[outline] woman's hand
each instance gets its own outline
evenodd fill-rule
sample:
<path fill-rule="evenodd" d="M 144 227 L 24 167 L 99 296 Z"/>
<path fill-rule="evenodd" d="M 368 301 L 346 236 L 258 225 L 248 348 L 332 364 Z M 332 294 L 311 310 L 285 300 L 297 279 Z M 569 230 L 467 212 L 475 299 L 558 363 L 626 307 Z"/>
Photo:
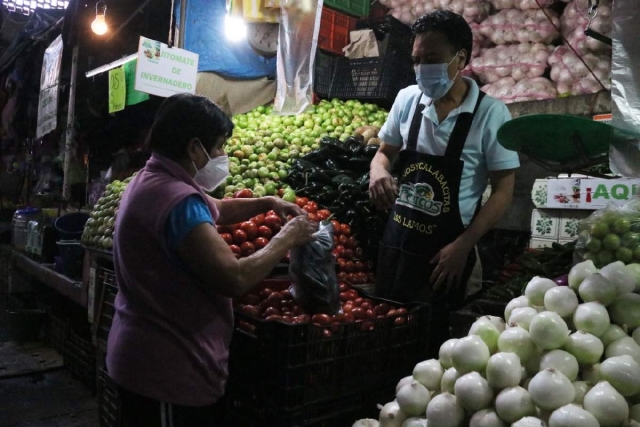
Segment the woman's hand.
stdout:
<path fill-rule="evenodd" d="M 283 227 L 279 234 L 287 241 L 289 241 L 294 244 L 291 246 L 300 246 L 315 240 L 313 235 L 318 229 L 318 224 L 307 219 L 306 216 L 299 215 L 286 223 Z"/>
<path fill-rule="evenodd" d="M 294 217 L 302 216 L 306 216 L 306 212 L 294 203 L 287 202 L 280 198 L 276 197 L 271 197 L 271 208 L 277 215 L 281 217 L 285 224 L 288 220 L 288 216 L 290 215 Z"/>

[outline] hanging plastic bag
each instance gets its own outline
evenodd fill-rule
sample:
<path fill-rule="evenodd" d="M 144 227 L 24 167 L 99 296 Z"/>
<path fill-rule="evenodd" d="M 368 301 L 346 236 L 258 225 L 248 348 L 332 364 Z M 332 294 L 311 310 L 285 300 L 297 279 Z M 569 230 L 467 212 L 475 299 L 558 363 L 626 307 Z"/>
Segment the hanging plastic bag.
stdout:
<path fill-rule="evenodd" d="M 305 245 L 290 250 L 290 264 L 289 273 L 292 284 L 289 290 L 294 299 L 308 312 L 315 313 L 338 314 L 340 310 L 339 285 L 336 274 L 335 261 L 332 253 L 334 245 L 333 225 L 329 222 L 323 222 L 315 234 L 315 240 Z"/>

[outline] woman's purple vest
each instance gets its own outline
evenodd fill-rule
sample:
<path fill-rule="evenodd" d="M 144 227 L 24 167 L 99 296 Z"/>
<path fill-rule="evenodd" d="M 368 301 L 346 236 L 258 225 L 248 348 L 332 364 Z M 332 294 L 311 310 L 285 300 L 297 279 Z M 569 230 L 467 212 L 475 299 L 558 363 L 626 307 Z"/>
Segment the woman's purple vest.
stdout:
<path fill-rule="evenodd" d="M 115 269 L 119 290 L 115 303 L 116 312 L 108 342 L 107 364 L 108 372 L 117 384 L 132 392 L 154 399 L 178 405 L 203 406 L 215 403 L 224 393 L 227 376 L 228 351 L 233 325 L 232 300 L 223 296 L 213 297 L 201 290 L 195 277 L 188 272 L 166 248 L 164 240 L 165 221 L 175 205 L 190 195 L 200 194 L 206 202 L 215 222 L 219 215 L 216 207 L 184 169 L 173 161 L 154 153 L 146 165 L 130 183 L 122 199 L 116 221 L 114 248 Z"/>

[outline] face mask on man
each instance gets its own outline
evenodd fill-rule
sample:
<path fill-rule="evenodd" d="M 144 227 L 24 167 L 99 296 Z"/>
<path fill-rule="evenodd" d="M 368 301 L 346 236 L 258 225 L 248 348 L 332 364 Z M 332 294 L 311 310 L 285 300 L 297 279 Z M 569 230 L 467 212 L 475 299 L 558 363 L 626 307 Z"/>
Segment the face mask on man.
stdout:
<path fill-rule="evenodd" d="M 448 75 L 448 67 L 456 58 L 458 54 L 456 52 L 456 56 L 448 63 L 434 64 L 418 64 L 415 69 L 417 83 L 422 92 L 431 99 L 436 100 L 441 98 L 446 95 L 453 85 L 459 71 L 453 79 L 450 79 Z"/>
<path fill-rule="evenodd" d="M 196 170 L 196 174 L 194 178 L 195 182 L 205 191 L 210 192 L 216 189 L 223 182 L 224 182 L 229 174 L 229 160 L 227 155 L 211 158 L 201 142 L 199 140 L 199 143 L 209 160 L 203 168 L 198 170 L 197 166 L 192 162 Z"/>

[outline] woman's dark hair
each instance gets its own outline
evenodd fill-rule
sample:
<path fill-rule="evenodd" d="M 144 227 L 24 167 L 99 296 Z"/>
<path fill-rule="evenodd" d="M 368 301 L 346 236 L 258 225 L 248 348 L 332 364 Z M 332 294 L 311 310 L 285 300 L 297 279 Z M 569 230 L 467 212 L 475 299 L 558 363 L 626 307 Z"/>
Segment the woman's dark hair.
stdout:
<path fill-rule="evenodd" d="M 158 109 L 154 122 L 147 138 L 147 144 L 148 148 L 173 160 L 181 160 L 186 154 L 186 148 L 189 141 L 194 138 L 199 138 L 207 152 L 212 150 L 217 141 L 220 137 L 229 138 L 232 133 L 234 126 L 231 121 L 216 104 L 205 97 L 191 94 L 178 94 L 167 98 Z"/>
<path fill-rule="evenodd" d="M 454 53 L 463 49 L 467 50 L 466 65 L 469 63 L 473 45 L 473 35 L 470 27 L 464 18 L 460 15 L 448 10 L 437 10 L 421 16 L 412 26 L 412 32 L 416 35 L 427 32 L 438 32 L 444 35 L 447 39 Z"/>

